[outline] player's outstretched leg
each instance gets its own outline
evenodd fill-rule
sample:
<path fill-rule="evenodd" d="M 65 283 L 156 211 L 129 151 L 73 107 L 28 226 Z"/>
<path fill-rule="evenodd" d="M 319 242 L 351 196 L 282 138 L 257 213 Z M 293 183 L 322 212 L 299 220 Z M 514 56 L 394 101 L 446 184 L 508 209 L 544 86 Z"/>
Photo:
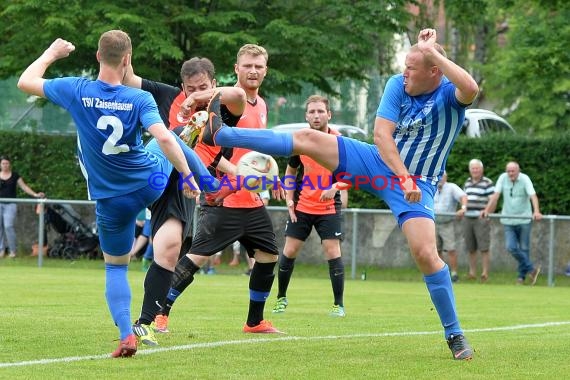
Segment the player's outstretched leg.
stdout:
<path fill-rule="evenodd" d="M 267 129 L 229 128 L 223 124 L 220 111 L 220 93 L 218 92 L 212 98 L 207 108 L 209 117 L 203 130 L 201 137 L 201 141 L 207 145 L 213 146 L 232 147 L 239 147 L 249 149 L 274 156 L 290 156 L 293 151 L 293 133 L 277 132 Z"/>
<path fill-rule="evenodd" d="M 212 146 L 216 146 L 215 137 L 219 130 L 223 127 L 221 115 L 221 91 L 215 91 L 207 107 L 208 119 L 206 123 L 202 133 L 201 140 L 204 144 Z"/>

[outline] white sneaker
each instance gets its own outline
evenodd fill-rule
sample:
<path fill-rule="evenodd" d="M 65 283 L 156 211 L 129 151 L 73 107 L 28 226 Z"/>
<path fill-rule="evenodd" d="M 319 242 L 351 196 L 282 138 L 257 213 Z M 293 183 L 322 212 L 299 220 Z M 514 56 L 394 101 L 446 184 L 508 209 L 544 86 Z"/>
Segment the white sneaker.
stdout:
<path fill-rule="evenodd" d="M 8 257 L 11 258 L 15 258 L 16 256 L 17 255 L 13 252 L 11 252 Z"/>

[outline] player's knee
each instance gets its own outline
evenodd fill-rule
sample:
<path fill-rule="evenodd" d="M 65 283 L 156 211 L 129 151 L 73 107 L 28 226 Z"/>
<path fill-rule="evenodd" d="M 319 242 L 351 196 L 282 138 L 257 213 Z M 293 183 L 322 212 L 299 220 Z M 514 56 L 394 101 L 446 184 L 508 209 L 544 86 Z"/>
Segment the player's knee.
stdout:
<path fill-rule="evenodd" d="M 304 151 L 308 149 L 310 145 L 315 143 L 314 134 L 320 132 L 313 130 L 309 128 L 304 128 L 299 130 L 298 130 L 293 133 L 293 145 L 295 151 Z"/>
<path fill-rule="evenodd" d="M 439 258 L 438 252 L 436 248 L 432 246 L 426 245 L 428 244 L 424 244 L 419 246 L 411 248 L 411 252 L 416 262 L 421 263 L 427 263 L 435 259 Z"/>
<path fill-rule="evenodd" d="M 256 251 L 254 257 L 255 261 L 261 263 L 270 263 L 277 262 L 278 258 L 278 255 L 273 254 L 261 251 Z"/>
<path fill-rule="evenodd" d="M 190 255 L 187 255 L 190 259 L 197 267 L 201 267 L 206 264 L 209 258 L 208 256 L 203 256 L 192 254 L 188 254 Z"/>

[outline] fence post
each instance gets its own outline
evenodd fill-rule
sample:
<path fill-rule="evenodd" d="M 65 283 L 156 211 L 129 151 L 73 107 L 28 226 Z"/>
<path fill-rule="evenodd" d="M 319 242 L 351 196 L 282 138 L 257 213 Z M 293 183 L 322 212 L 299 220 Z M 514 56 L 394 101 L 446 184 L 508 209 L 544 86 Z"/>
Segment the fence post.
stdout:
<path fill-rule="evenodd" d="M 44 225 L 45 218 L 44 214 L 45 210 L 45 199 L 40 199 L 37 205 L 39 206 L 38 225 L 38 267 L 42 267 L 43 263 L 43 257 L 44 253 L 43 250 L 45 242 L 44 243 L 44 239 L 45 223 Z"/>
<path fill-rule="evenodd" d="M 549 219 L 549 252 L 548 275 L 548 286 L 554 286 L 554 255 L 555 233 L 555 218 L 554 216 Z"/>
<path fill-rule="evenodd" d="M 353 209 L 351 211 L 353 215 L 352 224 L 352 229 L 351 252 L 351 278 L 354 279 L 356 278 L 356 259 L 357 251 L 358 229 L 358 212 Z"/>

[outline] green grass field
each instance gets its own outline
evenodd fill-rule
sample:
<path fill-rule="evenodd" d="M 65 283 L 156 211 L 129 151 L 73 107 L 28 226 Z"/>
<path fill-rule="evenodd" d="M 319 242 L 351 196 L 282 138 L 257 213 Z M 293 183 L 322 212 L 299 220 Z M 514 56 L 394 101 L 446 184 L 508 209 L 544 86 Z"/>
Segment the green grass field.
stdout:
<path fill-rule="evenodd" d="M 567 279 L 557 278 L 556 287 L 546 287 L 544 277 L 536 287 L 513 285 L 514 273 L 495 274 L 487 284 L 460 282 L 455 286 L 459 314 L 467 336 L 476 351 L 474 360 L 467 362 L 454 361 L 444 340 L 441 326 L 418 271 L 369 270 L 368 281 L 347 280 L 345 293 L 346 319 L 335 319 L 327 316 L 333 301 L 326 267 L 298 266 L 290 286 L 288 310 L 283 315 L 272 315 L 270 311 L 275 299 L 276 282 L 265 314 L 285 335 L 257 335 L 241 333 L 248 306 L 248 277 L 239 275 L 241 270 L 222 266 L 217 276 L 200 275 L 177 303 L 171 315 L 170 334 L 159 336 L 160 346 L 156 348 L 141 347 L 136 356 L 128 359 L 111 359 L 108 354 L 116 347 L 117 331 L 111 321 L 104 298 L 104 271 L 102 262 L 47 260 L 41 269 L 32 259 L 0 260 L 1 295 L 0 320 L 0 379 L 7 379 L 169 379 L 456 379 L 545 379 L 564 378 L 570 367 L 570 289 Z M 144 274 L 140 270 L 140 263 L 133 262 L 129 276 L 133 294 L 133 319 L 140 311 Z"/>

